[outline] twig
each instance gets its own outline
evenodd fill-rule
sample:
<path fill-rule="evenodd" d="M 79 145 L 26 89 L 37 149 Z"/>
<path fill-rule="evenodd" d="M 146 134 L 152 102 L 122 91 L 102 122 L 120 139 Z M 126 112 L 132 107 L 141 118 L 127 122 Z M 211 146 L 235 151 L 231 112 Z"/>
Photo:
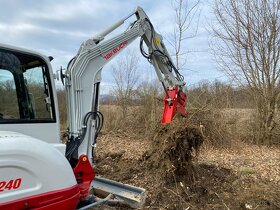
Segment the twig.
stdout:
<path fill-rule="evenodd" d="M 177 194 L 180 199 L 181 203 L 183 200 L 185 202 L 181 196 L 179 196 L 179 191 L 177 183 L 176 177 L 174 173 L 174 170 L 172 173 L 175 183 Z"/>
<path fill-rule="evenodd" d="M 185 201 L 182 197 L 182 196 L 179 195 L 179 193 L 177 193 L 172 190 L 165 187 L 163 188 L 169 191 L 180 198 L 180 200 L 182 200 L 185 204 L 189 204 L 189 203 Z"/>
<path fill-rule="evenodd" d="M 225 203 L 223 199 L 215 192 L 214 194 L 221 200 L 223 204 L 226 208 L 227 210 L 231 210 L 230 209 Z"/>
<path fill-rule="evenodd" d="M 260 206 L 258 204 L 254 209 L 256 209 Z"/>

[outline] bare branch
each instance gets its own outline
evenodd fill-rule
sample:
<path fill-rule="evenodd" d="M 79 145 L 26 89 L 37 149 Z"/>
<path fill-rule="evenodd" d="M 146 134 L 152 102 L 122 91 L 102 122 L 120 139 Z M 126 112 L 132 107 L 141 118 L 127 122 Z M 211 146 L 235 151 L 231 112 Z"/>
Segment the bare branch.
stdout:
<path fill-rule="evenodd" d="M 129 50 L 128 49 L 127 53 L 122 56 L 118 59 L 116 64 L 112 67 L 112 72 L 115 82 L 116 85 L 113 91 L 122 109 L 123 113 L 123 117 L 127 116 L 126 115 L 127 108 L 130 104 L 131 99 L 132 101 L 134 90 L 139 79 L 138 66 L 139 60 L 133 51 Z"/>
<path fill-rule="evenodd" d="M 199 20 L 200 10 L 199 6 L 200 2 L 200 0 L 194 1 L 191 5 L 189 0 L 173 0 L 172 3 L 173 8 L 175 13 L 175 24 L 173 34 L 173 41 L 172 46 L 174 47 L 175 53 L 176 67 L 177 69 L 182 68 L 183 65 L 181 65 L 180 61 L 182 57 L 182 46 L 183 42 L 187 40 L 196 36 L 198 28 L 198 22 L 195 24 L 196 26 L 193 32 L 190 30 L 192 25 L 194 24 L 195 20 Z M 181 62 L 184 64 L 186 61 Z"/>
<path fill-rule="evenodd" d="M 275 124 L 274 119 L 274 115 L 277 101 L 280 95 L 280 91 L 278 87 L 280 82 L 279 78 L 280 72 L 280 20 L 279 16 L 280 12 L 280 0 L 215 0 L 214 12 L 217 20 L 217 24 L 213 28 L 212 32 L 217 41 L 215 44 L 215 55 L 224 70 L 233 79 L 240 82 L 246 82 L 251 88 L 251 93 L 254 97 L 260 118 L 260 131 L 259 138 L 270 142 L 271 134 Z"/>

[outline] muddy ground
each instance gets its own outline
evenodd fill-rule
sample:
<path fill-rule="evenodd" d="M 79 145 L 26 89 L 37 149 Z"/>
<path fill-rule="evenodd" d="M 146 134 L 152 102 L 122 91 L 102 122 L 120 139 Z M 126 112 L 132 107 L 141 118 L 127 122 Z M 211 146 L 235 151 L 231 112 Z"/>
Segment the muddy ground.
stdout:
<path fill-rule="evenodd" d="M 147 196 L 144 209 L 180 209 L 184 210 L 215 209 L 280 209 L 280 148 L 266 148 L 243 144 L 231 150 L 225 149 L 215 149 L 203 144 L 198 132 L 191 128 L 185 129 L 184 127 L 179 130 L 169 127 L 165 127 L 159 129 L 155 135 L 151 136 L 144 136 L 138 133 L 126 132 L 103 133 L 99 136 L 97 146 L 95 153 L 96 157 L 96 164 L 95 169 L 97 174 L 110 179 L 132 185 L 147 189 Z M 118 206 L 114 207 L 104 206 L 100 209 L 129 209 L 128 207 Z"/>

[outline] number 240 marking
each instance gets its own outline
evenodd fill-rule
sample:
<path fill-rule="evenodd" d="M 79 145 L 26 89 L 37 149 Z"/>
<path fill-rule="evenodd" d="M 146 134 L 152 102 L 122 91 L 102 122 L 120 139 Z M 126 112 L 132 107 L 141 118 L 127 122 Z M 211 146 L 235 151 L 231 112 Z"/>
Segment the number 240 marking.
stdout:
<path fill-rule="evenodd" d="M 21 184 L 22 180 L 23 179 L 19 178 L 18 179 L 6 181 L 1 181 L 0 184 L 0 192 L 4 191 L 5 190 L 10 190 L 19 188 Z"/>

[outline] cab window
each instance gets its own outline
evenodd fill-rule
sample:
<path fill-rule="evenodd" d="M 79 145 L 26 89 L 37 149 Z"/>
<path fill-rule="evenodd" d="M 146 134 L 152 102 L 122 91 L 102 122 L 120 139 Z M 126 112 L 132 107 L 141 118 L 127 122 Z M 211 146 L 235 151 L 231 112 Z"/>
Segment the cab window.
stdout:
<path fill-rule="evenodd" d="M 13 52 L 5 50 L 0 50 L 0 123 L 11 122 L 31 122 L 33 123 L 38 121 L 45 122 L 55 121 L 52 92 L 50 86 L 50 80 L 46 63 L 40 57 Z"/>
<path fill-rule="evenodd" d="M 19 111 L 17 96 L 15 84 L 13 76 L 11 72 L 3 69 L 1 69 L 0 72 L 0 119 L 3 119 L 4 117 L 8 119 L 18 119 L 20 118 Z"/>

